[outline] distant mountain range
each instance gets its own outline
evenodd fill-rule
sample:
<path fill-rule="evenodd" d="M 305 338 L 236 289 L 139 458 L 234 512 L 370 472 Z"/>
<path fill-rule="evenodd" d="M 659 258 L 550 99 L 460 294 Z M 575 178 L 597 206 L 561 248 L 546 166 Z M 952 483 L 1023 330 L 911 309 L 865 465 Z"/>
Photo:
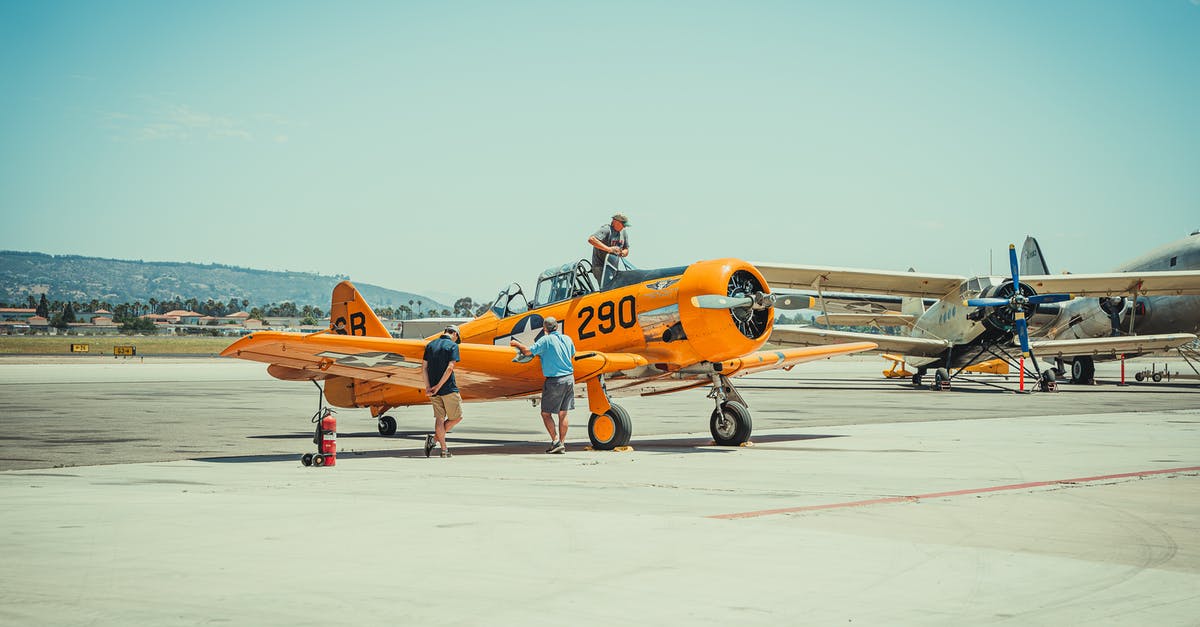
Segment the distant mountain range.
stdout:
<path fill-rule="evenodd" d="M 210 298 L 218 302 L 227 302 L 232 298 L 249 300 L 252 307 L 289 301 L 299 306 L 312 305 L 328 310 L 333 286 L 348 276 L 327 276 L 311 273 L 266 271 L 225 265 L 108 259 L 70 255 L 51 255 L 32 252 L 0 251 L 0 300 L 11 303 L 24 303 L 28 295 L 38 296 L 44 292 L 50 300 L 89 302 L 94 299 L 115 304 L 126 302 L 196 298 L 202 302 Z M 451 308 L 422 295 L 389 289 L 369 284 L 354 283 L 372 307 L 396 307 L 420 300 L 422 310 Z"/>

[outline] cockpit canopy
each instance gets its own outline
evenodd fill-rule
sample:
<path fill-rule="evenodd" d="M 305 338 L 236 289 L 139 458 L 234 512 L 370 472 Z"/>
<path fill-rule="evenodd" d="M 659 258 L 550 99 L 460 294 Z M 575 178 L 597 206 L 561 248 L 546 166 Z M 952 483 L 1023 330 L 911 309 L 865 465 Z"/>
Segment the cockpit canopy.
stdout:
<path fill-rule="evenodd" d="M 590 260 L 585 259 L 549 268 L 539 274 L 532 301 L 525 296 L 519 284 L 513 283 L 501 290 L 491 309 L 500 318 L 526 312 L 532 308 L 538 308 L 612 287 L 619 283 L 616 279 L 624 272 L 637 270 L 627 259 L 610 256 L 610 262 L 598 287 Z"/>

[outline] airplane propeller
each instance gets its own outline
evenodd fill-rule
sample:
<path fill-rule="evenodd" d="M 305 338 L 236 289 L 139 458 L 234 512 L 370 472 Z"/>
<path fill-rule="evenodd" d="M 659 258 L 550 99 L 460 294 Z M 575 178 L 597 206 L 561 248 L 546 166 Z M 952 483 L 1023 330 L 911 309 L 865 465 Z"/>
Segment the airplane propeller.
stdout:
<path fill-rule="evenodd" d="M 1047 303 L 1061 302 L 1072 299 L 1071 294 L 1036 294 L 1029 296 L 1022 294 L 1020 281 L 1019 266 L 1015 246 L 1010 244 L 1009 253 L 1013 294 L 1010 298 L 991 297 L 970 299 L 963 301 L 964 305 L 975 307 L 996 307 L 1007 306 L 1012 313 L 1014 326 L 1019 339 L 1023 356 L 1030 356 L 1030 351 L 1025 311 L 1027 307 Z"/>
<path fill-rule="evenodd" d="M 711 294 L 694 296 L 691 300 L 693 306 L 705 309 L 733 309 L 749 307 L 756 310 L 774 307 L 787 310 L 797 310 L 811 307 L 811 297 L 790 295 L 786 296 L 756 292 L 753 296 L 735 297 Z"/>

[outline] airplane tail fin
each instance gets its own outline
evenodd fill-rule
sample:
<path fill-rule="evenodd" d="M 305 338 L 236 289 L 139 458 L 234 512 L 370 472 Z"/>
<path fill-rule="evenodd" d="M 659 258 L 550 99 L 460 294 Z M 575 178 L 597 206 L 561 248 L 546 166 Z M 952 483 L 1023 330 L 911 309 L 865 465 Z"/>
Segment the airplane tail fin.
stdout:
<path fill-rule="evenodd" d="M 391 338 L 392 336 L 351 282 L 343 281 L 335 286 L 332 293 L 330 312 L 331 329 L 336 333 L 349 335 Z"/>
<path fill-rule="evenodd" d="M 1049 275 L 1050 273 L 1039 245 L 1036 239 L 1028 235 L 1024 242 L 1021 253 L 1019 264 L 1019 270 L 1022 275 Z"/>

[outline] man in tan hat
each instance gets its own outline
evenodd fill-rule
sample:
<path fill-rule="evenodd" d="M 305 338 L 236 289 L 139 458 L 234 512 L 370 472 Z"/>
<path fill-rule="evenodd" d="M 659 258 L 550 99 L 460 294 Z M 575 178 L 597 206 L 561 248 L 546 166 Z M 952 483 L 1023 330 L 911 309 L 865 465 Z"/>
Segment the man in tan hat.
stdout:
<path fill-rule="evenodd" d="M 588 243 L 593 246 L 592 265 L 592 271 L 599 287 L 603 288 L 606 282 L 605 277 L 610 278 L 615 269 L 615 260 L 609 256 L 627 257 L 629 253 L 629 246 L 628 235 L 626 231 L 629 221 L 626 215 L 622 213 L 615 213 L 609 224 L 604 225 L 588 238 Z M 611 268 L 605 273 L 606 264 Z"/>

